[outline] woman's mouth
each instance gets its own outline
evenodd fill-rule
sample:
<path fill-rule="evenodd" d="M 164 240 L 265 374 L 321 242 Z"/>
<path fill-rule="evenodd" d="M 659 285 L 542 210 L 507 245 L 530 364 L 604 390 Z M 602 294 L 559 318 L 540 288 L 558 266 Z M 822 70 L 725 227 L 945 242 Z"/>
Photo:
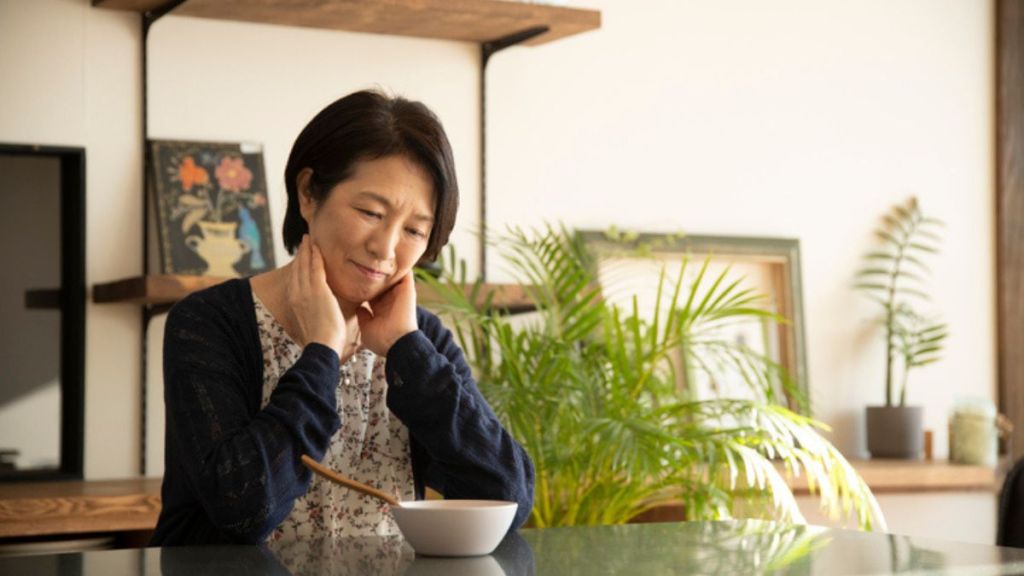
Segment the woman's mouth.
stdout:
<path fill-rule="evenodd" d="M 370 279 L 375 280 L 383 280 L 387 278 L 388 274 L 377 270 L 373 268 L 366 267 L 355 262 L 353 262 L 354 266 L 358 269 L 361 274 Z"/>

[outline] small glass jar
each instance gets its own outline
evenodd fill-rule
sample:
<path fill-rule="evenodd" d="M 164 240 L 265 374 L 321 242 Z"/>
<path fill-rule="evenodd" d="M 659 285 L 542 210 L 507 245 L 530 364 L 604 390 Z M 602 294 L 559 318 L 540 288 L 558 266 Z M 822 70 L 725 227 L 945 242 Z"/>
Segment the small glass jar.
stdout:
<path fill-rule="evenodd" d="M 949 430 L 950 452 L 950 461 L 954 463 L 992 467 L 996 467 L 998 444 L 998 429 L 996 423 L 996 408 L 990 400 L 976 399 L 964 399 L 957 402 L 950 420 Z"/>

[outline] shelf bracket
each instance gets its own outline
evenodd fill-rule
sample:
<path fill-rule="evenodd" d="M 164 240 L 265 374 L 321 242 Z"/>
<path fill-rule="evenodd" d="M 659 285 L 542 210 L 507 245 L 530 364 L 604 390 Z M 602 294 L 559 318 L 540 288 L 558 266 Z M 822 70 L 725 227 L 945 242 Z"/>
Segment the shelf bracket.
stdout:
<path fill-rule="evenodd" d="M 154 23 L 186 2 L 188 0 L 169 0 L 157 8 L 141 13 L 141 130 L 143 154 L 142 172 L 143 192 L 142 276 L 149 274 L 149 244 L 148 223 L 150 205 L 149 182 L 150 162 L 148 146 L 148 38 L 151 27 Z M 145 476 L 147 467 L 146 454 L 147 370 L 148 352 L 147 337 L 150 321 L 157 312 L 151 306 L 147 305 L 142 308 L 141 369 L 141 427 L 139 471 Z"/>
<path fill-rule="evenodd" d="M 479 276 L 482 281 L 486 281 L 487 262 L 486 257 L 487 232 L 486 175 L 486 69 L 491 57 L 499 51 L 521 43 L 548 32 L 551 29 L 547 26 L 536 26 L 496 39 L 481 43 L 480 100 L 479 110 L 480 134 L 480 177 L 479 216 Z"/>
<path fill-rule="evenodd" d="M 148 180 L 149 176 L 148 127 L 148 37 L 150 29 L 154 23 L 186 2 L 188 0 L 171 0 L 156 8 L 142 13 L 141 18 L 142 33 L 141 42 L 141 93 L 141 124 L 143 155 L 143 223 L 148 221 L 149 201 Z M 148 274 L 149 240 L 144 228 L 144 232 L 142 241 L 143 249 L 143 275 Z"/>

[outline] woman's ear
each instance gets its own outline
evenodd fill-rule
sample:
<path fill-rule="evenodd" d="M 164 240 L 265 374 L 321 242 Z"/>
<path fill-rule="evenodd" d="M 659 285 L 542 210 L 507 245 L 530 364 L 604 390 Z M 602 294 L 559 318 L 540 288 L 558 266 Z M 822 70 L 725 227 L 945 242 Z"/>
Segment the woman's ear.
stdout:
<path fill-rule="evenodd" d="M 313 197 L 311 192 L 313 170 L 307 166 L 299 172 L 296 178 L 297 193 L 301 215 L 308 225 L 311 221 L 316 207 L 316 202 Z"/>

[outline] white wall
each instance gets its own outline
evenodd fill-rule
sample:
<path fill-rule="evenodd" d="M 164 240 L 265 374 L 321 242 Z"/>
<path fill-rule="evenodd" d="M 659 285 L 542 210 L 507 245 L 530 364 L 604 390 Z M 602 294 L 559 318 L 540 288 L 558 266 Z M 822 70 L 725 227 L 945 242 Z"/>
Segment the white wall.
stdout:
<path fill-rule="evenodd" d="M 171 16 L 157 22 L 150 32 L 149 88 L 150 92 L 149 133 L 151 138 L 263 142 L 273 229 L 278 236 L 276 258 L 280 264 L 288 259 L 278 235 L 286 204 L 283 174 L 288 153 L 296 136 L 315 113 L 334 100 L 354 90 L 376 87 L 423 101 L 439 115 L 451 140 L 463 196 L 455 242 L 466 243 L 472 241 L 471 229 L 476 226 L 477 192 L 479 188 L 478 79 L 478 48 L 465 43 L 232 22 Z"/>
<path fill-rule="evenodd" d="M 870 246 L 876 221 L 894 203 L 916 193 L 926 211 L 946 221 L 944 254 L 934 264 L 934 303 L 950 323 L 947 359 L 912 376 L 908 401 L 926 405 L 926 427 L 935 430 L 937 458 L 946 457 L 946 415 L 957 394 L 994 398 L 993 45 L 991 2 L 979 0 L 800 0 L 648 1 L 588 0 L 585 5 L 602 10 L 602 30 L 536 49 L 517 49 L 496 56 L 489 68 L 489 226 L 561 220 L 578 227 L 602 229 L 610 225 L 647 231 L 794 237 L 801 241 L 809 377 L 815 414 L 835 427 L 834 441 L 850 456 L 863 453 L 863 406 L 884 401 L 884 347 L 871 320 L 875 305 L 851 289 L 852 277 Z"/>
<path fill-rule="evenodd" d="M 139 139 L 138 16 L 90 8 L 87 0 L 0 0 L 0 142 L 85 146 L 86 150 L 86 280 L 88 284 L 129 276 L 140 272 L 141 150 Z M 139 449 L 139 309 L 132 306 L 99 306 L 87 305 L 86 348 L 85 473 L 88 478 L 120 477 L 136 475 Z"/>
<path fill-rule="evenodd" d="M 887 521 L 887 531 L 894 534 L 991 545 L 995 543 L 998 512 L 997 495 L 990 491 L 949 491 L 947 492 L 887 493 L 875 495 Z M 850 529 L 857 529 L 855 518 L 832 519 L 820 510 L 817 498 L 804 495 L 795 499 L 808 524 Z"/>
<path fill-rule="evenodd" d="M 952 331 L 946 360 L 915 375 L 910 401 L 926 404 L 926 425 L 936 431 L 937 457 L 946 453 L 945 419 L 959 393 L 994 398 L 992 4 L 982 0 L 646 0 L 580 0 L 578 4 L 603 10 L 603 29 L 537 48 L 514 48 L 495 56 L 489 70 L 489 226 L 561 220 L 572 227 L 601 228 L 611 225 L 653 231 L 798 237 L 802 242 L 811 395 L 818 415 L 835 427 L 834 441 L 851 456 L 862 452 L 862 406 L 882 400 L 883 349 L 868 320 L 875 310 L 849 287 L 879 215 L 909 194 L 917 194 L 928 212 L 947 221 L 945 252 L 934 267 L 935 305 L 944 312 Z M 477 164 L 477 50 L 468 44 L 169 17 L 154 26 L 150 41 L 151 137 L 263 142 L 275 231 L 284 211 L 281 175 L 289 145 L 305 121 L 329 100 L 356 88 L 377 84 L 426 102 L 440 114 L 452 138 L 465 199 L 455 242 L 462 255 L 475 259 Z M 88 281 L 107 281 L 141 272 L 138 15 L 90 8 L 87 0 L 0 0 L 0 141 L 86 145 L 88 152 Z M 130 305 L 89 305 L 87 341 L 86 474 L 92 478 L 136 475 L 139 431 L 139 311 Z M 493 263 L 491 277 L 500 281 L 500 263 Z"/>
<path fill-rule="evenodd" d="M 469 44 L 170 17 L 160 20 L 150 31 L 150 137 L 263 142 L 274 230 L 279 230 L 285 207 L 282 174 L 289 147 L 306 121 L 325 104 L 355 89 L 377 86 L 427 102 L 444 122 L 455 151 L 459 180 L 464 192 L 457 242 L 472 243 L 478 185 L 478 50 Z M 0 0 L 0 142 L 77 145 L 87 148 L 87 284 L 138 275 L 142 270 L 140 26 L 138 14 L 91 8 L 89 0 Z M 138 475 L 142 416 L 140 392 L 141 313 L 135 305 L 91 305 L 87 308 L 85 471 L 87 479 Z M 160 425 L 161 390 L 158 379 L 149 396 L 151 461 L 150 475 L 162 472 Z M 161 321 L 152 326 L 150 353 L 159 354 Z M 282 247 L 278 246 L 278 262 L 287 260 Z M 150 366 L 150 373 L 159 375 L 159 366 Z"/>

